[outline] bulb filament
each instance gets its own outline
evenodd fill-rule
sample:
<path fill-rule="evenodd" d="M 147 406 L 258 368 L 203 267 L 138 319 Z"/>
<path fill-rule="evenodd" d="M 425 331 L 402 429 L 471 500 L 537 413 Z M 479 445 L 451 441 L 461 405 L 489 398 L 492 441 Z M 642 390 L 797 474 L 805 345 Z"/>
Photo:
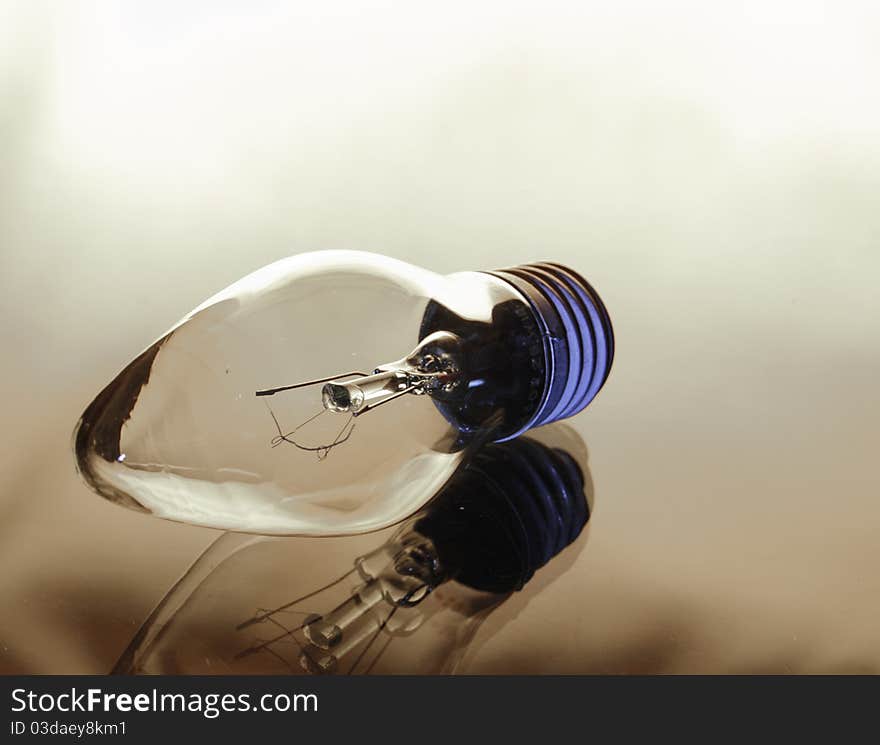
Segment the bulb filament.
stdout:
<path fill-rule="evenodd" d="M 279 387 L 262 389 L 255 392 L 256 397 L 269 397 L 282 392 L 322 385 L 321 394 L 322 410 L 286 433 L 273 410 L 266 404 L 278 432 L 269 443 L 274 448 L 284 442 L 304 451 L 315 452 L 320 460 L 326 458 L 330 451 L 348 440 L 353 432 L 356 418 L 406 394 L 423 395 L 440 390 L 449 391 L 459 383 L 459 367 L 449 349 L 458 344 L 458 338 L 447 332 L 437 332 L 428 337 L 406 358 L 374 369 L 372 374 L 354 371 Z M 350 415 L 331 443 L 315 446 L 305 445 L 295 439 L 294 434 L 326 412 Z"/>

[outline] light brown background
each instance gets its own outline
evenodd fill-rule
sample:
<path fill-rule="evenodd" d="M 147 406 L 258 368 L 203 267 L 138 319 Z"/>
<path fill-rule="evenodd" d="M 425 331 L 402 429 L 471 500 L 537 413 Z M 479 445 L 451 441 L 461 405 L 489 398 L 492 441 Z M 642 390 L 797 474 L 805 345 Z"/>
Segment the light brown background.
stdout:
<path fill-rule="evenodd" d="M 880 666 L 880 506 L 877 469 L 880 314 L 880 134 L 880 17 L 875 3 L 756 2 L 664 3 L 10 3 L 0 4 L 0 328 L 4 435 L 0 451 L 0 672 L 106 672 L 146 613 L 214 533 L 126 512 L 91 495 L 74 474 L 69 435 L 80 410 L 120 367 L 199 301 L 253 269 L 290 253 L 323 248 L 355 248 L 386 253 L 442 272 L 503 266 L 542 257 L 569 263 L 595 283 L 613 314 L 618 350 L 612 377 L 596 402 L 573 422 L 590 448 L 597 503 L 589 541 L 568 572 L 478 636 L 473 672 L 876 672 Z"/>

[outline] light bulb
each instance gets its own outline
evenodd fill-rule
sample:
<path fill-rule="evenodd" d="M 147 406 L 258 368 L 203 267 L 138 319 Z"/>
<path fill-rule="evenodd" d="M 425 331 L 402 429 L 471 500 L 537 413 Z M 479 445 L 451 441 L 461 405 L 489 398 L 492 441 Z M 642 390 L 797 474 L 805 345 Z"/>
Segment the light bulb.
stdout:
<path fill-rule="evenodd" d="M 159 605 L 116 665 L 115 673 L 146 673 L 450 673 L 456 670 L 482 621 L 512 593 L 524 588 L 534 575 L 580 536 L 590 516 L 593 491 L 583 443 L 571 429 L 556 425 L 540 433 L 540 441 L 529 437 L 483 447 L 427 506 L 392 533 L 377 549 L 374 535 L 355 538 L 368 549 L 342 575 L 323 584 L 334 565 L 328 558 L 328 539 L 259 538 L 227 533 L 211 546 Z"/>
<path fill-rule="evenodd" d="M 332 535 L 372 531 L 404 520 L 435 494 L 465 458 L 468 447 L 487 440 L 504 441 L 530 429 L 577 413 L 593 399 L 609 373 L 614 342 L 607 313 L 593 290 L 577 273 L 554 264 L 534 264 L 495 272 L 466 272 L 442 276 L 393 259 L 363 252 L 329 251 L 294 256 L 260 269 L 203 303 L 128 365 L 92 402 L 78 422 L 74 442 L 78 468 L 90 487 L 109 500 L 165 518 L 222 529 L 265 534 Z"/>

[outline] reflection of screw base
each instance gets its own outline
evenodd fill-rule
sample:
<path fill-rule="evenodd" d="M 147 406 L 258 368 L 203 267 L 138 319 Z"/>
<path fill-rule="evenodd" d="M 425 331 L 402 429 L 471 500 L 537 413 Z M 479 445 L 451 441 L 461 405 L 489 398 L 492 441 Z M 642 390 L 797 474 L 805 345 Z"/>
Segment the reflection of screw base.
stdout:
<path fill-rule="evenodd" d="M 596 292 L 579 274 L 561 265 L 549 263 L 534 263 L 491 272 L 495 276 L 516 287 L 527 299 L 539 324 L 543 341 L 546 377 L 543 397 L 531 420 L 509 439 L 531 428 L 572 416 L 587 406 L 603 385 L 611 368 L 614 346 L 613 331 L 607 310 Z"/>
<path fill-rule="evenodd" d="M 521 589 L 538 570 L 577 538 L 589 519 L 589 508 L 584 491 L 584 474 L 573 458 L 564 451 L 548 448 L 529 438 L 522 438 L 513 442 L 489 445 L 475 456 L 468 467 L 457 473 L 427 512 L 416 521 L 414 530 L 428 537 L 436 547 L 441 564 L 453 572 L 456 582 L 480 591 L 504 593 Z"/>

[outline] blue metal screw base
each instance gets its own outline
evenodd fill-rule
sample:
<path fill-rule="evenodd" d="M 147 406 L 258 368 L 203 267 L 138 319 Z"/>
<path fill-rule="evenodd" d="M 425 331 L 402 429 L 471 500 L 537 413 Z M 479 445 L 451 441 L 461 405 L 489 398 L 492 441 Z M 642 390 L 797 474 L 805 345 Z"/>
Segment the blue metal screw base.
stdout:
<path fill-rule="evenodd" d="M 528 300 L 540 328 L 543 345 L 546 377 L 543 395 L 531 419 L 518 431 L 503 438 L 509 440 L 532 428 L 570 417 L 584 409 L 598 393 L 609 374 L 614 354 L 614 340 L 612 326 L 607 310 L 592 286 L 575 271 L 556 263 L 540 262 L 489 272 L 517 288 Z"/>

